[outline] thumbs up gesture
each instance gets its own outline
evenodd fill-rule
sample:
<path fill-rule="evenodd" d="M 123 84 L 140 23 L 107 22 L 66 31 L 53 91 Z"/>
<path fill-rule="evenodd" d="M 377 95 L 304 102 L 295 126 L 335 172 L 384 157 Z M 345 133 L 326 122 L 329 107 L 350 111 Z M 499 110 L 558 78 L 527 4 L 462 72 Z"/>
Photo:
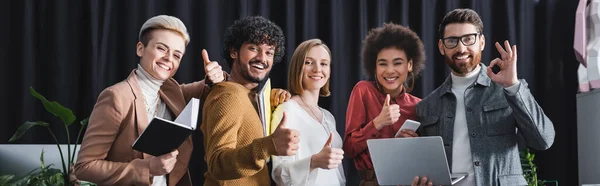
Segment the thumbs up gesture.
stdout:
<path fill-rule="evenodd" d="M 398 104 L 390 104 L 391 99 L 389 94 L 387 94 L 381 111 L 379 115 L 373 119 L 373 123 L 378 131 L 379 130 L 380 130 L 385 126 L 391 125 L 396 122 L 399 118 L 401 114 L 400 113 L 400 108 Z"/>
<path fill-rule="evenodd" d="M 210 61 L 207 51 L 204 48 L 202 51 L 202 55 L 204 62 L 204 66 L 205 74 L 206 74 L 209 81 L 213 83 L 218 83 L 224 81 L 224 78 L 222 68 L 216 61 Z"/>
<path fill-rule="evenodd" d="M 275 130 L 271 135 L 276 151 L 275 155 L 280 156 L 291 156 L 295 155 L 299 147 L 298 142 L 299 144 L 299 131 L 292 129 L 288 129 L 286 126 L 286 114 L 284 111 L 282 119 L 280 123 Z"/>
<path fill-rule="evenodd" d="M 338 167 L 342 162 L 344 152 L 342 149 L 336 148 L 332 148 L 331 146 L 333 135 L 330 131 L 330 133 L 329 137 L 322 149 L 319 153 L 315 154 L 311 157 L 310 169 L 312 170 L 317 168 L 326 169 L 333 169 Z"/>

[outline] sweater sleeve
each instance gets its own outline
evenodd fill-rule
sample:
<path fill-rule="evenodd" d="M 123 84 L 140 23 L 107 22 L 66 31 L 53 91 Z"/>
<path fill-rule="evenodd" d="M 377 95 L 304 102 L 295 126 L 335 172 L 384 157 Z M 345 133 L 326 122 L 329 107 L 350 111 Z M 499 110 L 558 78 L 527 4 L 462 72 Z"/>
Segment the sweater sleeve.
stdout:
<path fill-rule="evenodd" d="M 208 167 L 208 173 L 218 180 L 231 180 L 251 176 L 257 173 L 263 169 L 269 156 L 275 154 L 275 148 L 271 136 L 255 139 L 248 145 L 241 147 L 237 147 L 238 139 L 238 133 L 244 133 L 245 127 L 243 125 L 245 118 L 245 113 L 250 113 L 254 108 L 250 105 L 244 105 L 244 99 L 248 99 L 247 95 L 234 91 L 227 91 L 225 87 L 217 84 L 209 94 L 203 109 L 203 122 L 202 126 L 206 151 L 206 160 Z"/>

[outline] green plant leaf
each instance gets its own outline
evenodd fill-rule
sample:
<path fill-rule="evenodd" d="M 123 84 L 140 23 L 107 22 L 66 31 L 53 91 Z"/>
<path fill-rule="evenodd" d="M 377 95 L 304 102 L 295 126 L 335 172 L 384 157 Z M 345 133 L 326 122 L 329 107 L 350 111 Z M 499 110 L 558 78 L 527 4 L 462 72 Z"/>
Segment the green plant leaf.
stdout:
<path fill-rule="evenodd" d="M 43 96 L 37 92 L 31 87 L 30 86 L 30 91 L 31 95 L 41 100 L 46 110 L 51 113 L 55 116 L 59 117 L 63 122 L 65 125 L 70 126 L 75 120 L 75 116 L 71 110 L 63 106 L 57 102 L 55 101 L 50 102 Z"/>
<path fill-rule="evenodd" d="M 81 181 L 80 179 L 79 184 L 81 186 L 98 186 L 94 183 L 86 181 Z"/>
<path fill-rule="evenodd" d="M 41 166 L 42 173 L 43 171 L 44 173 L 46 169 L 44 159 L 44 150 L 43 148 L 40 156 Z"/>
<path fill-rule="evenodd" d="M 0 185 L 9 185 L 9 184 L 12 180 L 14 177 L 14 175 L 4 175 L 0 176 Z"/>
<path fill-rule="evenodd" d="M 27 176 L 24 176 L 18 179 L 11 183 L 11 186 L 18 186 L 27 185 L 28 181 L 29 181 L 30 175 L 25 175 Z"/>
<path fill-rule="evenodd" d="M 65 179 L 64 181 L 62 173 L 57 173 L 53 175 L 48 178 L 48 183 L 50 183 L 50 185 L 65 185 Z"/>
<path fill-rule="evenodd" d="M 84 127 L 88 124 L 89 120 L 89 118 L 86 118 L 82 120 L 81 119 L 80 124 L 83 128 Z"/>
<path fill-rule="evenodd" d="M 24 123 L 17 129 L 17 130 L 9 140 L 9 142 L 13 143 L 17 140 L 21 138 L 31 127 L 36 126 L 40 126 L 48 128 L 49 126 L 49 124 L 45 122 L 41 121 L 34 122 L 28 121 Z"/>
<path fill-rule="evenodd" d="M 46 179 L 47 183 L 49 183 L 51 185 L 65 185 L 64 182 L 63 174 L 60 171 L 61 170 L 55 169 L 59 171 L 59 172 L 54 172 L 53 174 L 51 173 L 44 176 L 49 176 Z"/>

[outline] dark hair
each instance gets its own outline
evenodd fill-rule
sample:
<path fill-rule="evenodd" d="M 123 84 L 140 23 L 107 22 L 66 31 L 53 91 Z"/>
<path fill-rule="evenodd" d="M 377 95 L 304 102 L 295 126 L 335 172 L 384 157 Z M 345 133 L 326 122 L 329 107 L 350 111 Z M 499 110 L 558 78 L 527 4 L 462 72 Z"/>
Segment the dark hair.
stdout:
<path fill-rule="evenodd" d="M 261 16 L 249 16 L 236 21 L 231 26 L 226 29 L 224 37 L 224 43 L 222 55 L 225 59 L 230 68 L 234 62 L 230 55 L 232 49 L 238 52 L 242 44 L 246 42 L 258 45 L 265 44 L 275 46 L 274 63 L 279 63 L 284 55 L 285 47 L 285 37 L 281 28 L 267 19 Z"/>
<path fill-rule="evenodd" d="M 392 23 L 388 23 L 380 27 L 373 29 L 368 33 L 363 42 L 362 59 L 366 71 L 366 75 L 370 78 L 374 78 L 375 74 L 376 62 L 378 53 L 383 49 L 392 47 L 404 51 L 408 61 L 412 60 L 413 66 L 413 72 L 414 77 L 418 76 L 424 67 L 425 59 L 425 52 L 423 44 L 421 40 L 417 34 L 408 28 L 403 26 Z"/>
<path fill-rule="evenodd" d="M 438 29 L 440 39 L 441 38 L 445 37 L 444 36 L 445 27 L 449 24 L 456 23 L 469 23 L 474 25 L 479 33 L 482 35 L 483 33 L 483 24 L 480 17 L 476 12 L 471 9 L 455 9 L 445 15 L 440 24 Z"/>
<path fill-rule="evenodd" d="M 156 29 L 148 29 L 144 30 L 141 34 L 139 38 L 139 40 L 144 46 L 148 46 L 147 45 L 152 38 L 151 39 L 152 35 L 151 33 Z"/>

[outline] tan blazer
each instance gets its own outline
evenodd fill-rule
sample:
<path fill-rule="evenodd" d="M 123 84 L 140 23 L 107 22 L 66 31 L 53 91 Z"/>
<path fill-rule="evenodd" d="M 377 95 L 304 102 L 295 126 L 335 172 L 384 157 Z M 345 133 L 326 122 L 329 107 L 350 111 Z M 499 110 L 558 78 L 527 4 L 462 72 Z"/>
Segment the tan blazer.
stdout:
<path fill-rule="evenodd" d="M 75 173 L 78 179 L 94 182 L 99 185 L 151 185 L 153 177 L 149 174 L 149 159 L 153 156 L 133 150 L 131 145 L 147 126 L 149 122 L 147 118 L 145 102 L 137 79 L 133 71 L 127 79 L 105 89 L 100 95 L 89 119 L 89 124 L 82 142 L 75 168 Z M 175 116 L 178 116 L 187 103 L 192 97 L 205 98 L 208 93 L 208 88 L 203 81 L 180 85 L 172 78 L 164 82 L 159 91 L 161 99 Z M 191 185 L 188 170 L 188 164 L 192 151 L 192 141 L 190 136 L 178 149 L 177 164 L 168 176 L 168 185 Z"/>

